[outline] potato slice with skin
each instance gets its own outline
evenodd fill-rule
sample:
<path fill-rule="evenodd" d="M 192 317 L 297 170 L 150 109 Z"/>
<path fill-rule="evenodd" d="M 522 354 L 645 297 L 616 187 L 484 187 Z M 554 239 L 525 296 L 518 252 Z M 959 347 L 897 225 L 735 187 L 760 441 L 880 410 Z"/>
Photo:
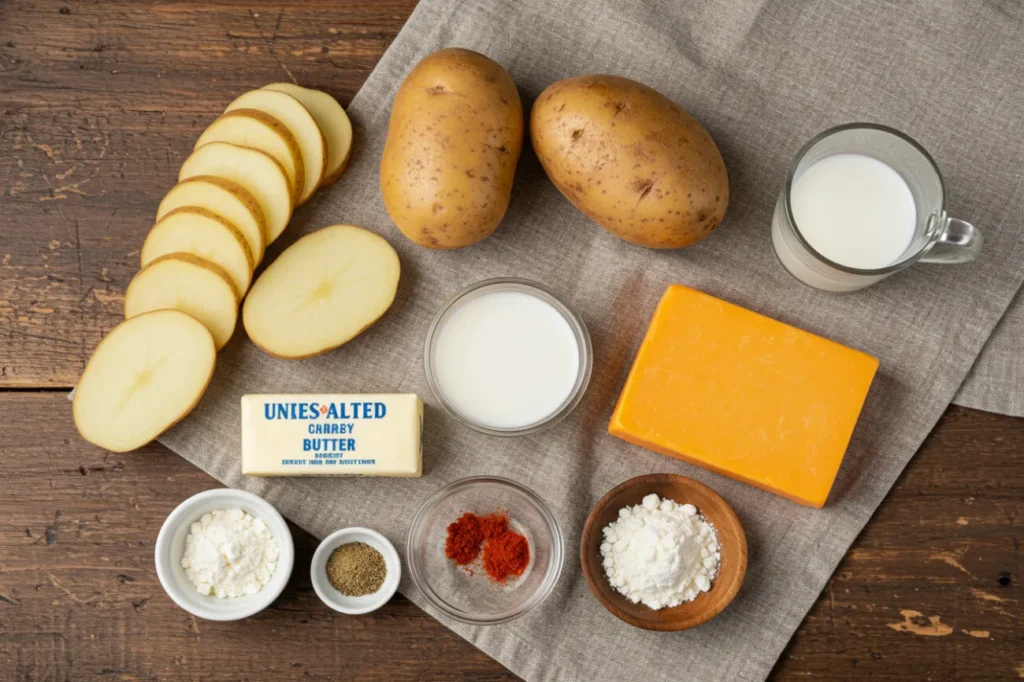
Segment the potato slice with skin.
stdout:
<path fill-rule="evenodd" d="M 344 344 L 365 330 L 385 313 L 394 300 L 400 274 L 400 263 L 396 252 L 382 237 L 361 228 L 349 225 L 334 225 L 306 235 L 286 250 L 266 269 L 253 286 L 243 306 L 243 324 L 251 340 L 267 353 L 283 359 L 302 359 L 326 352 Z"/>
<path fill-rule="evenodd" d="M 137 316 L 118 325 L 102 340 L 89 360 L 76 388 L 73 401 L 73 414 L 76 427 L 86 441 L 113 452 L 126 452 L 145 445 L 182 419 L 198 404 L 214 372 L 216 353 L 214 342 L 209 332 L 199 321 L 178 310 L 160 310 Z"/>
<path fill-rule="evenodd" d="M 188 253 L 172 253 L 156 259 L 143 268 L 130 282 L 125 293 L 125 318 L 129 319 L 154 310 L 169 309 L 179 310 L 197 319 L 210 331 L 218 351 L 230 340 L 237 322 L 239 300 L 229 275 L 218 265 Z"/>
<path fill-rule="evenodd" d="M 257 149 L 266 153 L 276 160 L 285 171 L 292 189 L 293 202 L 297 202 L 304 185 L 304 167 L 300 150 L 297 142 L 289 130 L 274 117 L 261 111 L 253 109 L 236 109 L 223 114 L 206 128 L 195 144 L 195 149 L 213 141 L 220 141 Z"/>
<path fill-rule="evenodd" d="M 324 135 L 327 145 L 327 157 L 324 179 L 320 182 L 321 187 L 331 184 L 341 176 L 347 165 L 351 154 L 353 134 L 351 122 L 341 104 L 332 96 L 325 92 L 285 82 L 268 84 L 264 89 L 280 91 L 295 97 L 311 114 Z"/>
<path fill-rule="evenodd" d="M 156 220 L 160 219 L 171 211 L 181 207 L 192 206 L 206 209 L 231 223 L 243 234 L 252 252 L 254 263 L 258 265 L 262 260 L 266 242 L 266 224 L 259 204 L 254 197 L 239 184 L 229 180 L 212 176 L 198 176 L 175 185 L 166 195 L 157 209 Z"/>
<path fill-rule="evenodd" d="M 292 96 L 281 92 L 260 89 L 247 92 L 237 98 L 226 108 L 227 112 L 239 109 L 255 109 L 265 112 L 280 121 L 292 134 L 297 141 L 300 149 L 305 173 L 303 190 L 300 194 L 299 203 L 305 202 L 314 193 L 323 177 L 326 159 L 326 145 L 323 134 L 310 113 Z"/>
<path fill-rule="evenodd" d="M 275 240 L 284 230 L 290 219 L 293 207 L 291 188 L 286 173 L 272 157 L 261 151 L 224 142 L 211 142 L 195 150 L 184 162 L 179 173 L 179 182 L 199 176 L 210 175 L 227 179 L 240 185 L 254 197 L 259 204 L 267 224 L 267 245 Z"/>
<path fill-rule="evenodd" d="M 254 265 L 251 253 L 244 238 L 238 230 L 226 220 L 207 210 L 195 207 L 182 207 L 167 214 L 152 227 L 141 249 L 141 265 L 144 267 L 162 256 L 174 253 L 190 253 L 220 266 L 229 276 L 239 300 L 244 296 L 251 282 Z"/>

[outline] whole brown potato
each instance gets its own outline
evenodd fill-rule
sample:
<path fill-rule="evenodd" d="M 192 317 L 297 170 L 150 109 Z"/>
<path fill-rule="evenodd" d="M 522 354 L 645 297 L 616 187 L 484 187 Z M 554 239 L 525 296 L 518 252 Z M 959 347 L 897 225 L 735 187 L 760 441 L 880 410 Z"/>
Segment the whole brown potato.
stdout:
<path fill-rule="evenodd" d="M 381 189 L 387 212 L 404 235 L 413 241 L 428 248 L 451 249 L 475 244 L 492 233 L 501 221 L 509 203 L 516 165 L 521 152 L 524 126 L 522 105 L 512 78 L 499 64 L 480 54 L 464 49 L 443 49 L 428 56 L 415 66 L 396 94 L 380 170 Z"/>
<path fill-rule="evenodd" d="M 555 82 L 540 95 L 532 109 L 530 127 L 533 146 L 545 171 L 554 184 L 579 210 L 621 239 L 646 247 L 670 249 L 688 246 L 707 236 L 724 219 L 729 197 L 728 178 L 722 156 L 708 132 L 693 117 L 652 88 L 625 78 L 607 75 L 586 75 Z"/>

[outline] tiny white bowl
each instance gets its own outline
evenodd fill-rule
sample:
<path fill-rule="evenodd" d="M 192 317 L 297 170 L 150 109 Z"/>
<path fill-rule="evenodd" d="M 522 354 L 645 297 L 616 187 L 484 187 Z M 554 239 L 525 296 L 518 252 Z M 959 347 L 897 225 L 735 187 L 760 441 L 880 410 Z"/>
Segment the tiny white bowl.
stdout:
<path fill-rule="evenodd" d="M 311 577 L 313 586 L 320 599 L 329 607 L 344 614 L 359 615 L 374 611 L 390 600 L 397 590 L 401 576 L 401 565 L 398 553 L 390 541 L 378 532 L 363 527 L 353 527 L 336 531 L 323 540 L 314 554 L 311 564 Z M 327 563 L 334 550 L 339 546 L 355 542 L 362 542 L 376 549 L 385 558 L 387 573 L 386 578 L 380 589 L 373 594 L 356 597 L 345 596 L 331 585 L 327 575 Z"/>
<path fill-rule="evenodd" d="M 179 606 L 195 616 L 214 621 L 230 621 L 248 617 L 264 609 L 279 596 L 289 579 L 294 563 L 294 547 L 291 533 L 283 517 L 272 505 L 256 495 L 238 489 L 213 489 L 192 496 L 179 505 L 166 519 L 158 535 L 155 550 L 155 562 L 159 580 L 169 597 Z M 279 548 L 278 564 L 269 582 L 256 594 L 230 598 L 222 598 L 200 594 L 190 580 L 181 565 L 186 540 L 192 523 L 197 521 L 205 514 L 215 509 L 241 509 L 265 523 L 273 533 Z"/>

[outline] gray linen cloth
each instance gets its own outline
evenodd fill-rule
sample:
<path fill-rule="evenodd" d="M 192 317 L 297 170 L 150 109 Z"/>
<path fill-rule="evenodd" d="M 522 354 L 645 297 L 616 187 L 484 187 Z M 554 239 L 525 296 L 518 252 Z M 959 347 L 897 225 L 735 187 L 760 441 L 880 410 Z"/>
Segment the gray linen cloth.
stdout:
<path fill-rule="evenodd" d="M 1020 417 L 1024 417 L 1024 290 L 1020 290 L 994 331 L 961 388 L 952 401 L 956 404 L 977 409 Z M 1018 221 L 1024 226 L 1024 217 Z M 1024 227 L 1017 227 L 1018 231 L 1024 231 Z M 1018 201 L 1020 184 L 1018 181 Z"/>
<path fill-rule="evenodd" d="M 502 474 L 535 489 L 551 506 L 566 534 L 566 567 L 557 588 L 544 604 L 516 622 L 491 628 L 441 621 L 529 681 L 676 680 L 763 680 L 844 554 L 957 391 L 1024 278 L 1022 163 L 1024 159 L 1024 45 L 1020 5 L 1013 2 L 942 3 L 665 1 L 525 0 L 492 3 L 423 0 L 351 105 L 357 145 L 346 176 L 298 211 L 286 235 L 270 250 L 268 262 L 300 234 L 339 221 L 360 224 L 385 236 L 399 251 L 404 271 L 395 305 L 375 326 L 336 352 L 293 363 L 266 356 L 240 333 L 222 353 L 214 381 L 196 412 L 161 440 L 224 483 L 261 494 L 301 527 L 320 537 L 344 525 L 378 528 L 404 552 L 409 522 L 422 501 L 444 484 L 467 475 Z M 387 219 L 378 187 L 378 167 L 394 93 L 408 71 L 421 57 L 444 46 L 463 46 L 486 54 L 508 68 L 528 106 L 548 83 L 584 72 L 605 72 L 637 79 L 663 92 L 702 121 L 723 151 L 733 193 L 726 221 L 710 238 L 688 249 L 657 253 L 615 239 L 576 211 L 547 180 L 531 151 L 524 149 L 508 215 L 494 235 L 477 246 L 452 252 L 433 252 L 409 243 Z M 878 356 L 879 371 L 827 507 L 810 510 L 738 482 L 615 440 L 605 433 L 609 415 L 657 300 L 671 283 L 682 283 Z M 862 292 L 838 295 L 816 291 L 792 279 L 775 260 L 770 243 L 771 211 L 791 158 L 803 142 L 828 126 L 851 121 L 877 121 L 907 131 L 934 154 L 945 174 L 952 213 L 982 227 L 988 244 L 983 259 L 967 266 L 917 266 Z M 549 431 L 518 439 L 489 438 L 462 427 L 444 413 L 428 391 L 422 367 L 422 343 L 431 318 L 444 299 L 474 281 L 499 275 L 537 279 L 559 291 L 584 318 L 594 339 L 594 377 L 584 400 L 568 419 Z M 635 630 L 607 613 L 587 590 L 575 553 L 583 521 L 595 500 L 624 479 L 651 472 L 675 472 L 696 478 L 720 492 L 739 514 L 749 539 L 749 571 L 733 606 L 708 624 L 687 632 L 663 634 Z M 416 392 L 427 401 L 422 479 L 244 479 L 240 474 L 239 398 L 244 394 L 272 392 Z M 421 607 L 426 602 L 406 579 L 400 590 Z"/>

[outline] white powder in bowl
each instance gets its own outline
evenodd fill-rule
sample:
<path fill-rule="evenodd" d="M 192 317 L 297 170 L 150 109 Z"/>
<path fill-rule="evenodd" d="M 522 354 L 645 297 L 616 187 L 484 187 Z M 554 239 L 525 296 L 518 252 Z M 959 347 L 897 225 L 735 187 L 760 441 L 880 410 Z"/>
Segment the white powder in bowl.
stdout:
<path fill-rule="evenodd" d="M 718 570 L 721 556 L 715 528 L 699 514 L 693 504 L 681 504 L 651 494 L 644 497 L 641 505 L 621 508 L 618 519 L 604 528 L 600 550 L 606 575 L 612 587 L 635 603 L 640 602 L 654 610 L 675 606 L 694 599 L 701 593 L 709 590 Z"/>
<path fill-rule="evenodd" d="M 181 564 L 199 594 L 228 598 L 256 594 L 269 581 L 277 567 L 279 548 L 273 533 L 265 523 L 240 509 L 213 511 L 203 515 L 199 521 L 191 524 Z"/>

